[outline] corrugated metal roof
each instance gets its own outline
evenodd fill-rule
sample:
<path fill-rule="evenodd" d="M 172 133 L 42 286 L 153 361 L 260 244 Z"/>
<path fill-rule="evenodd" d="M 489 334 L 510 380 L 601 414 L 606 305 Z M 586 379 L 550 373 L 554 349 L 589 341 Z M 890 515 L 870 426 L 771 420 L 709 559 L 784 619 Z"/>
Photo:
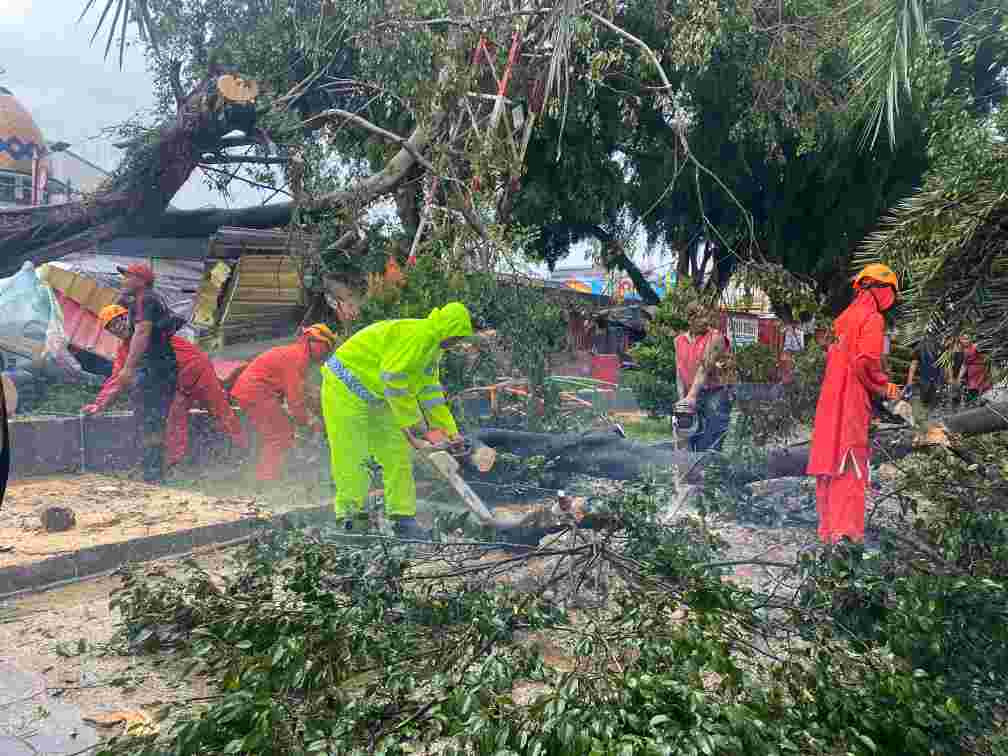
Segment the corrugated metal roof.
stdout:
<path fill-rule="evenodd" d="M 63 312 L 63 325 L 66 337 L 69 343 L 77 347 L 91 352 L 110 360 L 114 360 L 121 341 L 100 327 L 97 317 L 90 311 L 59 291 L 54 291 L 55 296 L 60 305 Z"/>
<path fill-rule="evenodd" d="M 202 238 L 122 237 L 99 242 L 96 246 L 98 254 L 121 257 L 141 257 L 177 260 L 205 260 L 208 252 L 208 238 Z"/>
<path fill-rule="evenodd" d="M 286 230 L 265 230 L 236 227 L 221 227 L 209 240 L 207 255 L 213 258 L 222 259 L 231 259 L 253 254 L 262 255 L 288 255 L 294 252 L 304 252 L 318 247 L 320 239 L 317 235 L 293 233 Z"/>

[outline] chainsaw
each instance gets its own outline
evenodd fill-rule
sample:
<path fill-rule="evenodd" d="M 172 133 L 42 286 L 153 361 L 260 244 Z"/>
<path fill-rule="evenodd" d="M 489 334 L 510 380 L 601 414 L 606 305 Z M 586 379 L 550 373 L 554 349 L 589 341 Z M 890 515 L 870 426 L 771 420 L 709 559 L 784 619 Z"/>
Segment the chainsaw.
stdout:
<path fill-rule="evenodd" d="M 495 525 L 496 521 L 481 499 L 459 475 L 460 459 L 465 461 L 477 468 L 482 473 L 490 472 L 496 460 L 496 452 L 491 448 L 475 440 L 464 437 L 460 442 L 449 445 L 428 445 L 421 449 L 431 463 L 461 497 L 466 505 L 483 525 Z"/>
<path fill-rule="evenodd" d="M 672 419 L 673 433 L 682 440 L 687 441 L 700 433 L 702 428 L 702 423 L 701 418 L 695 407 L 685 402 L 678 402 L 673 409 Z"/>

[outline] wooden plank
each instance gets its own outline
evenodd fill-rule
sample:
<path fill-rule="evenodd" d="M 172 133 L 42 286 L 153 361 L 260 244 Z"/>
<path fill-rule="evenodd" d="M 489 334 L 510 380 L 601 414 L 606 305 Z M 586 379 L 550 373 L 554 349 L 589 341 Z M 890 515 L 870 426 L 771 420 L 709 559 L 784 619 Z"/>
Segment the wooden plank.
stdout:
<path fill-rule="evenodd" d="M 254 303 L 285 305 L 289 306 L 301 302 L 302 298 L 300 290 L 286 289 L 250 287 L 239 287 L 233 299 L 231 304 Z"/>
<path fill-rule="evenodd" d="M 243 271 L 270 269 L 278 268 L 282 269 L 297 270 L 296 264 L 291 256 L 285 255 L 261 255 L 259 256 L 244 256 L 239 259 L 239 268 Z"/>
<path fill-rule="evenodd" d="M 242 315 L 252 313 L 259 313 L 267 317 L 274 313 L 282 313 L 303 310 L 306 306 L 302 302 L 287 300 L 260 301 L 250 300 L 242 301 L 235 299 L 230 304 L 227 318 L 222 318 L 220 322 L 224 322 L 234 315 Z"/>
<path fill-rule="evenodd" d="M 256 270 L 242 270 L 241 286 L 248 285 L 254 287 L 271 287 L 287 289 L 301 289 L 300 275 L 295 271 L 272 271 L 264 272 Z"/>
<path fill-rule="evenodd" d="M 230 312 L 227 318 L 217 325 L 224 325 L 231 322 L 238 321 L 246 322 L 250 320 L 277 320 L 295 318 L 299 319 L 306 309 L 302 306 L 292 307 L 264 307 L 260 305 L 245 305 L 240 310 Z"/>

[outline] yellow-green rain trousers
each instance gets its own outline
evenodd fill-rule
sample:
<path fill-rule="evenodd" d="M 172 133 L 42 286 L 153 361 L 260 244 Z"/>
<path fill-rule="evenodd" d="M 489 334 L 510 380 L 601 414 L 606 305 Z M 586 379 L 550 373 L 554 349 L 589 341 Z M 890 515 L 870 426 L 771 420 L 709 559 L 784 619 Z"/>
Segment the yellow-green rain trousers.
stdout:
<path fill-rule="evenodd" d="M 437 374 L 443 352 L 439 342 L 452 337 L 467 337 L 474 333 L 466 306 L 456 302 L 432 311 L 426 319 L 402 319 L 377 322 L 351 336 L 323 366 L 322 409 L 330 448 L 332 477 L 336 490 L 333 507 L 338 516 L 347 517 L 362 510 L 370 482 L 366 461 L 371 456 L 382 466 L 386 514 L 391 517 L 415 516 L 416 498 L 410 446 L 403 431 L 426 420 L 430 428 L 439 428 L 452 435 L 458 430 Z"/>

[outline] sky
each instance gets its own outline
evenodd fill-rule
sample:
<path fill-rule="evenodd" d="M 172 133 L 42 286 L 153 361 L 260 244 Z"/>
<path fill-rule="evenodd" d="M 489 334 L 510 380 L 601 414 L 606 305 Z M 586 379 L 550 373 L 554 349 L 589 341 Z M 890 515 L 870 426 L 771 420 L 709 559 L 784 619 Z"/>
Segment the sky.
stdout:
<path fill-rule="evenodd" d="M 120 71 L 116 49 L 104 60 L 104 33 L 91 44 L 90 39 L 100 12 L 93 8 L 81 22 L 77 21 L 85 5 L 85 0 L 0 0 L 0 81 L 31 113 L 47 142 L 66 141 L 72 151 L 110 171 L 118 164 L 122 153 L 101 132 L 138 114 L 149 113 L 154 105 L 152 78 L 146 70 L 144 57 L 139 47 L 128 50 Z M 172 204 L 182 209 L 230 205 L 237 207 L 260 203 L 265 197 L 259 191 L 244 186 L 234 189 L 230 203 L 203 184 L 197 172 L 176 196 Z M 96 0 L 96 5 L 103 5 L 105 0 Z"/>

